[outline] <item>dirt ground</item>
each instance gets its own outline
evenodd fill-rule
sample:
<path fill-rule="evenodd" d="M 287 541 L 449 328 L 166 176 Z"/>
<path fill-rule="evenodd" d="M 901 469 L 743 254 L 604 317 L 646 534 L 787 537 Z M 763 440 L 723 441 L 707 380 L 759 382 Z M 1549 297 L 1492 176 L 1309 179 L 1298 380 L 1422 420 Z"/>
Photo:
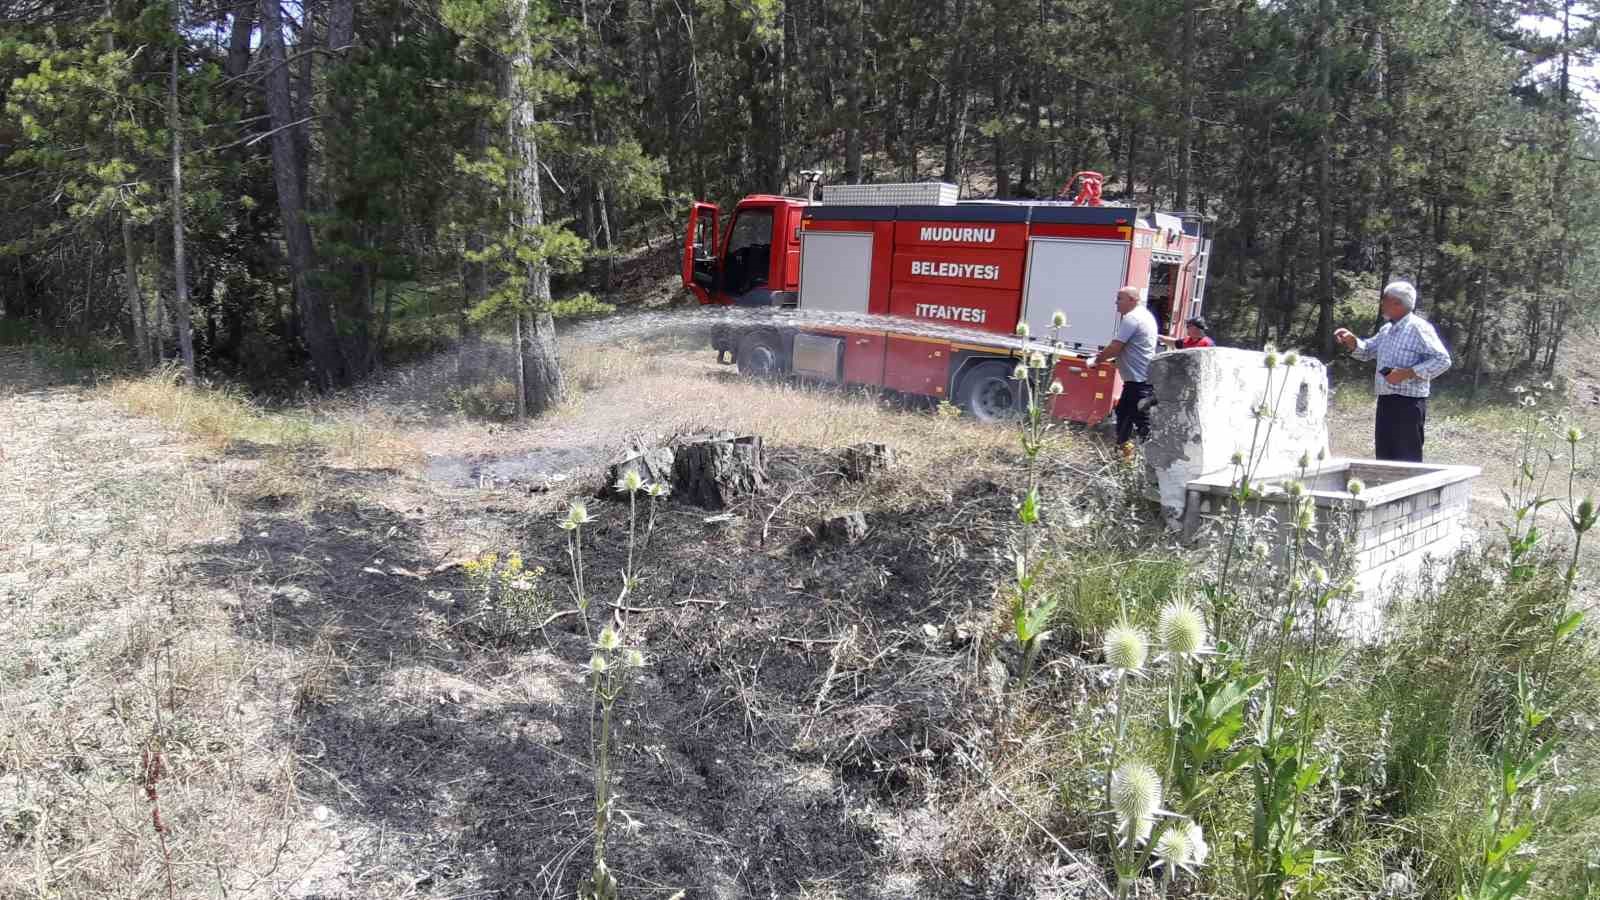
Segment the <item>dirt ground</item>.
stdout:
<path fill-rule="evenodd" d="M 1016 470 L 1007 434 L 835 392 L 743 383 L 704 362 L 574 357 L 574 377 L 605 386 L 580 404 L 531 429 L 459 423 L 444 431 L 424 416 L 386 415 L 392 438 L 416 448 L 418 464 L 375 468 L 336 463 L 330 454 L 238 442 L 218 451 L 119 412 L 99 392 L 51 384 L 14 352 L 0 358 L 0 603 L 0 639 L 7 647 L 0 777 L 0 895 L 26 897 L 149 897 L 182 897 L 568 897 L 589 868 L 594 816 L 587 640 L 576 615 L 512 636 L 484 624 L 494 612 L 470 592 L 463 562 L 485 552 L 515 552 L 544 567 L 549 609 L 569 609 L 567 535 L 555 527 L 568 500 L 597 493 L 604 461 L 630 437 L 719 426 L 768 436 L 771 487 L 721 514 L 664 502 L 622 609 L 614 608 L 626 549 L 627 503 L 591 498 L 584 540 L 594 627 L 613 614 L 649 664 L 621 702 L 613 761 L 621 813 L 607 856 L 628 897 L 868 897 L 1095 896 L 1098 873 L 973 842 L 949 796 L 971 794 L 972 760 L 990 755 L 1005 731 L 987 651 Z M 568 478 L 432 479 L 422 459 L 441 448 L 513 456 L 564 447 L 593 451 L 561 458 Z M 869 437 L 896 445 L 902 465 L 864 484 L 842 481 L 834 448 Z M 870 533 L 855 545 L 816 537 L 824 513 L 865 510 Z M 667 379 L 690 380 L 690 400 L 662 399 Z M 648 416 L 622 401 L 640 395 Z"/>

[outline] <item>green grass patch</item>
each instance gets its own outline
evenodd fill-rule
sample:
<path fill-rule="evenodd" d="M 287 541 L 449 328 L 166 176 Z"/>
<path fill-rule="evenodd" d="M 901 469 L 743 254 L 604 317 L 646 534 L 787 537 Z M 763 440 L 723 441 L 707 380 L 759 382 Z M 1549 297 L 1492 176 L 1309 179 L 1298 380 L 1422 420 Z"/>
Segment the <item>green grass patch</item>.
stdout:
<path fill-rule="evenodd" d="M 1092 645 L 1125 611 L 1133 622 L 1147 625 L 1153 623 L 1161 607 L 1173 593 L 1182 589 L 1188 569 L 1183 560 L 1174 556 L 1161 556 L 1150 550 L 1143 554 L 1096 549 L 1047 559 L 1043 576 L 1043 589 L 1058 599 L 1058 606 L 1051 623 L 1051 629 L 1067 634 L 1080 646 Z"/>

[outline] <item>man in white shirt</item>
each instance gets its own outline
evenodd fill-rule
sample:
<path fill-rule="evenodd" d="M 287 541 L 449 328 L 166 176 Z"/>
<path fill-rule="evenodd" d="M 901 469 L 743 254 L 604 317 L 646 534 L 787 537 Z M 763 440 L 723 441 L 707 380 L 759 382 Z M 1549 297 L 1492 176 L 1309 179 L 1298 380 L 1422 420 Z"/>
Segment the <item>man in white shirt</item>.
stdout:
<path fill-rule="evenodd" d="M 1333 337 L 1359 360 L 1376 360 L 1375 389 L 1378 398 L 1375 422 L 1375 456 L 1381 460 L 1422 462 L 1427 400 L 1431 392 L 1431 381 L 1449 369 L 1453 360 L 1431 324 L 1414 312 L 1418 294 L 1413 284 L 1399 280 L 1384 287 L 1379 309 L 1386 322 L 1372 337 L 1361 339 L 1345 328 L 1336 329 Z"/>
<path fill-rule="evenodd" d="M 1153 315 L 1142 302 L 1141 289 L 1125 285 L 1116 295 L 1116 307 L 1121 317 L 1113 341 L 1098 355 L 1097 360 L 1114 359 L 1123 380 L 1122 392 L 1116 407 L 1116 439 L 1119 446 L 1128 444 L 1136 431 L 1141 442 L 1148 439 L 1150 430 L 1148 411 L 1140 406 L 1142 401 L 1151 396 L 1153 390 L 1148 381 L 1149 366 L 1156 352 L 1158 329 Z"/>

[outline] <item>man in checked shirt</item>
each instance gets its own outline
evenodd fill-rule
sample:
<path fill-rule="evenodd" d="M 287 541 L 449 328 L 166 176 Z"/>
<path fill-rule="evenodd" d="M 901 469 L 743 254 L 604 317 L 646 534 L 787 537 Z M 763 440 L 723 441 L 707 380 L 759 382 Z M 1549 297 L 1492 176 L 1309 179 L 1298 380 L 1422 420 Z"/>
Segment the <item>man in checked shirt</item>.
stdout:
<path fill-rule="evenodd" d="M 1432 325 L 1414 312 L 1417 295 L 1415 286 L 1400 280 L 1384 287 L 1379 310 L 1386 322 L 1372 337 L 1361 339 L 1345 328 L 1335 330 L 1334 338 L 1358 360 L 1376 360 L 1375 388 L 1377 396 L 1375 428 L 1376 457 L 1381 460 L 1422 462 L 1427 400 L 1431 381 L 1450 368 L 1451 358 Z"/>

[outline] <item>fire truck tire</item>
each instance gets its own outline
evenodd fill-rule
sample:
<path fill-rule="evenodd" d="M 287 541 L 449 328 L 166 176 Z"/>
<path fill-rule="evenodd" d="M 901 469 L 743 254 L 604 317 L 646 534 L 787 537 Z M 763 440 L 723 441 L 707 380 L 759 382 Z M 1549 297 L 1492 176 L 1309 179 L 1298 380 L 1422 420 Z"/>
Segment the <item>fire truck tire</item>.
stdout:
<path fill-rule="evenodd" d="M 1006 362 L 992 361 L 979 364 L 972 368 L 961 378 L 956 391 L 957 404 L 976 420 L 982 422 L 1012 421 L 1020 415 L 1020 407 L 1015 384 L 1010 377 L 1013 369 Z"/>
<path fill-rule="evenodd" d="M 740 339 L 737 352 L 738 370 L 742 375 L 756 377 L 772 377 L 780 375 L 787 371 L 788 363 L 784 353 L 782 340 L 777 333 L 769 331 L 751 331 Z"/>

